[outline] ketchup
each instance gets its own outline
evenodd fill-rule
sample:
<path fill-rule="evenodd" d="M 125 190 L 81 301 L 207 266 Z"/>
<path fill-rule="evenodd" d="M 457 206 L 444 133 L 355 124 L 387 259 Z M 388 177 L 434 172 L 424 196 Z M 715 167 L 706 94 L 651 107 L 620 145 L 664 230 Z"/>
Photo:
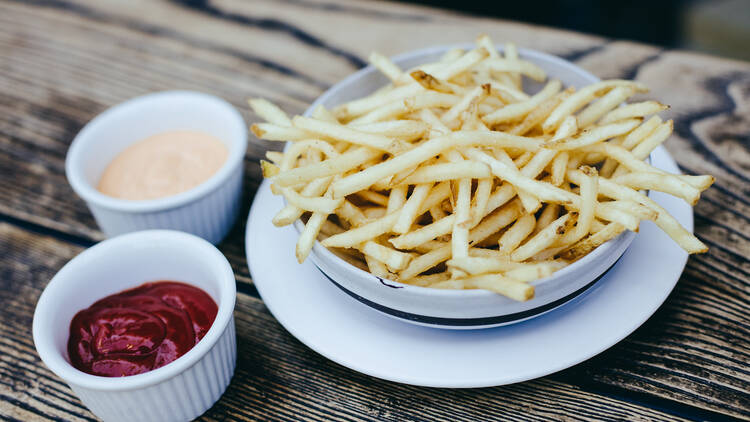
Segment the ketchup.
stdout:
<path fill-rule="evenodd" d="M 68 344 L 68 352 L 72 365 L 79 370 L 94 375 L 112 377 L 135 375 L 153 370 L 174 361 L 192 348 L 204 337 L 217 315 L 218 307 L 209 295 L 200 289 L 184 283 L 172 281 L 156 281 L 103 298 L 76 314 L 71 322 Z"/>

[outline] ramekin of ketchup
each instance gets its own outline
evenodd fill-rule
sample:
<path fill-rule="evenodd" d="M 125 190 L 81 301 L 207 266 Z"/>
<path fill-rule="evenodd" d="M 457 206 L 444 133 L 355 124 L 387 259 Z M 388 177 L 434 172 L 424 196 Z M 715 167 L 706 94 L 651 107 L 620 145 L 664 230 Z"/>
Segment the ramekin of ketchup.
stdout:
<path fill-rule="evenodd" d="M 216 316 L 218 307 L 211 297 L 199 288 L 184 283 L 171 281 L 151 282 L 101 299 L 88 308 L 77 313 L 71 323 L 68 344 L 68 354 L 74 367 L 89 374 L 112 377 L 141 374 L 163 366 L 177 359 L 191 349 L 205 336 Z"/>
<path fill-rule="evenodd" d="M 65 381 L 92 412 L 104 421 L 187 421 L 198 417 L 218 400 L 230 383 L 236 364 L 236 339 L 233 313 L 236 299 L 236 283 L 233 270 L 224 256 L 210 242 L 188 233 L 168 230 L 150 230 L 125 234 L 101 242 L 73 258 L 52 279 L 38 300 L 33 323 L 33 337 L 38 354 L 49 369 Z"/>

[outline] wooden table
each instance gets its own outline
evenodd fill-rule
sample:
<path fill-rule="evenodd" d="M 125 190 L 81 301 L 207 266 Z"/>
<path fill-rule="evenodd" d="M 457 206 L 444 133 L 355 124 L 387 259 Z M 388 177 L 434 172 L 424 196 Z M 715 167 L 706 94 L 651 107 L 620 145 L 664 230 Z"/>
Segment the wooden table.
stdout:
<path fill-rule="evenodd" d="M 250 122 L 258 120 L 244 102 L 251 96 L 265 96 L 294 114 L 302 111 L 327 88 L 361 66 L 370 50 L 392 54 L 430 45 L 473 40 L 479 32 L 568 58 L 602 78 L 634 78 L 651 86 L 653 97 L 673 106 L 667 116 L 675 119 L 675 135 L 665 144 L 685 173 L 712 173 L 718 180 L 695 207 L 696 233 L 711 249 L 707 254 L 691 257 L 677 287 L 660 310 L 632 335 L 601 355 L 567 370 L 533 381 L 496 388 L 457 390 L 412 387 L 371 378 L 324 359 L 297 341 L 276 322 L 259 298 L 245 262 L 243 244 L 244 219 L 260 179 L 258 160 L 270 145 L 253 138 L 247 156 L 243 217 L 220 247 L 232 264 L 238 280 L 237 321 L 239 358 L 236 374 L 224 397 L 204 416 L 208 420 L 417 420 L 708 419 L 750 419 L 750 320 L 748 316 L 750 287 L 750 64 L 678 51 L 502 21 L 470 17 L 392 3 L 296 0 L 232 2 L 223 0 L 158 3 L 150 0 L 109 2 L 66 0 L 0 1 L 0 361 L 0 416 L 12 420 L 94 420 L 66 385 L 40 362 L 31 339 L 32 314 L 40 293 L 55 272 L 72 257 L 103 238 L 84 203 L 72 191 L 64 176 L 64 156 L 73 137 L 86 122 L 109 106 L 138 95 L 166 89 L 192 89 L 216 94 L 236 105 Z"/>

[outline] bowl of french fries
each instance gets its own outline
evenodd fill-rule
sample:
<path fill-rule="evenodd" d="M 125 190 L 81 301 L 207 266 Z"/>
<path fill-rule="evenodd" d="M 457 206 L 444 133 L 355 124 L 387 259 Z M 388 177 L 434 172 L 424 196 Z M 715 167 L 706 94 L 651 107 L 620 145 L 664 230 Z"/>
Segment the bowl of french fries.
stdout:
<path fill-rule="evenodd" d="M 373 53 L 370 58 L 371 65 L 343 80 L 317 99 L 303 115 L 291 118 L 276 106 L 260 98 L 249 101 L 252 109 L 267 122 L 254 124 L 251 129 L 259 139 L 288 142 L 283 152 L 269 151 L 260 165 L 273 193 L 284 196 L 285 205 L 272 220 L 278 226 L 293 224 L 299 234 L 295 252 L 300 263 L 309 258 L 338 287 L 368 306 L 405 321 L 444 328 L 482 328 L 517 322 L 548 312 L 582 294 L 610 269 L 630 245 L 643 219 L 654 222 L 690 254 L 704 252 L 708 248 L 648 196 L 648 190 L 667 192 L 693 204 L 713 182 L 712 176 L 671 175 L 649 164 L 648 155 L 671 135 L 672 124 L 656 115 L 668 107 L 653 100 L 627 101 L 648 90 L 642 83 L 623 80 L 603 80 L 560 58 L 508 44 L 496 47 L 488 36 L 480 36 L 475 44 L 433 47 L 389 58 Z"/>

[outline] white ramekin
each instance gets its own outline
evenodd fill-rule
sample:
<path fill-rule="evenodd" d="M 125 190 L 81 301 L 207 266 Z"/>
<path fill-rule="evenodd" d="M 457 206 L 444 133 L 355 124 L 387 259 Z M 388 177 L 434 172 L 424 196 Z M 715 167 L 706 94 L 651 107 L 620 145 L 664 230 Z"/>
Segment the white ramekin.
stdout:
<path fill-rule="evenodd" d="M 615 264 L 634 239 L 636 233 L 626 232 L 599 247 L 583 258 L 546 278 L 534 281 L 535 297 L 525 302 L 518 302 L 487 290 L 444 290 L 414 286 L 381 279 L 348 263 L 317 242 L 314 246 L 310 258 L 326 277 L 338 287 L 358 301 L 391 317 L 414 324 L 449 329 L 469 329 L 486 328 L 515 323 L 544 314 L 582 295 Z M 345 102 L 368 95 L 389 82 L 376 68 L 368 66 L 336 84 L 315 101 L 304 114 L 309 116 L 320 104 L 330 109 Z M 579 88 L 600 81 L 597 77 L 564 59 L 533 50 L 519 49 L 520 56 L 542 68 L 551 79 L 559 79 L 564 85 Z M 404 70 L 425 63 L 438 60 L 446 52 L 455 48 L 470 49 L 475 47 L 471 44 L 438 46 L 410 52 L 391 58 Z M 524 80 L 526 92 L 535 92 L 542 88 L 542 84 Z M 303 225 L 298 219 L 293 226 L 301 232 Z"/>
<path fill-rule="evenodd" d="M 33 320 L 33 337 L 38 354 L 49 369 L 65 381 L 92 412 L 105 421 L 188 421 L 203 413 L 216 402 L 228 386 L 236 366 L 236 345 L 233 313 L 236 299 L 235 276 L 226 258 L 210 243 L 191 234 L 166 230 L 149 230 L 122 235 L 102 242 L 86 250 L 67 263 L 51 280 L 38 301 Z M 67 350 L 70 322 L 75 314 L 99 299 L 146 282 L 160 280 L 181 281 L 201 288 L 215 300 L 218 306 L 216 319 L 204 338 L 183 356 L 165 366 L 143 374 L 115 378 L 95 376 L 79 371 L 70 364 Z"/>
<path fill-rule="evenodd" d="M 73 140 L 66 157 L 66 176 L 73 189 L 87 204 L 101 229 L 107 237 L 143 229 L 173 229 L 195 234 L 215 244 L 223 239 L 233 224 L 239 212 L 244 168 L 243 162 L 247 146 L 247 127 L 240 113 L 229 103 L 215 96 L 189 91 L 165 91 L 135 98 L 108 109 L 88 123 Z M 134 201 L 115 198 L 103 194 L 95 188 L 105 168 L 120 152 L 132 144 L 149 136 L 171 130 L 193 130 L 205 132 L 223 141 L 229 150 L 227 161 L 211 178 L 194 188 L 176 195 L 152 200 Z"/>

